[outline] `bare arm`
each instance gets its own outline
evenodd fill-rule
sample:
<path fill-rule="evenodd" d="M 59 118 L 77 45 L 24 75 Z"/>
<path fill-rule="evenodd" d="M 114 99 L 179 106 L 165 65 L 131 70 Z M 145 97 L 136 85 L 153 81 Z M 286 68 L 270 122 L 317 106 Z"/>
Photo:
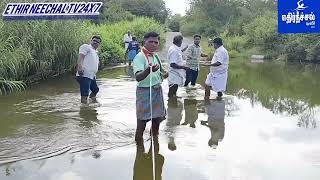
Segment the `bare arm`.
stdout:
<path fill-rule="evenodd" d="M 183 52 L 187 50 L 188 46 L 187 46 L 181 50 Z"/>
<path fill-rule="evenodd" d="M 143 71 L 141 71 L 137 72 L 135 76 L 137 81 L 139 82 L 145 79 L 150 73 L 150 68 L 148 68 Z"/>
<path fill-rule="evenodd" d="M 216 67 L 222 65 L 222 63 L 220 62 L 216 62 L 214 63 L 209 65 L 212 66 Z"/>
<path fill-rule="evenodd" d="M 208 55 L 201 53 L 201 57 L 208 57 Z"/>
<path fill-rule="evenodd" d="M 139 82 L 145 79 L 150 73 L 150 67 L 142 71 L 138 71 L 135 75 L 137 81 Z M 160 67 L 159 64 L 154 65 L 152 66 L 152 70 L 153 72 L 157 71 Z"/>
<path fill-rule="evenodd" d="M 85 55 L 80 53 L 79 56 L 77 64 L 77 70 L 79 75 L 83 75 L 83 67 L 82 67 L 84 60 Z"/>
<path fill-rule="evenodd" d="M 187 70 L 188 68 L 189 67 L 177 65 L 176 63 L 171 63 L 170 66 L 171 67 L 175 69 L 182 69 Z"/>

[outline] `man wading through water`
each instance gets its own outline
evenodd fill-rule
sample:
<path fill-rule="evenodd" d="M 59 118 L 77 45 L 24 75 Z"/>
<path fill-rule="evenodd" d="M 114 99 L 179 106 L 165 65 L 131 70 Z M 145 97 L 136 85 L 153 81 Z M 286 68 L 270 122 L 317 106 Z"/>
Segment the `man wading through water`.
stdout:
<path fill-rule="evenodd" d="M 191 86 L 195 86 L 197 79 L 199 71 L 199 62 L 201 57 L 208 57 L 207 55 L 202 53 L 202 50 L 200 46 L 201 36 L 197 34 L 195 34 L 194 37 L 194 44 L 193 44 L 188 47 L 187 54 L 187 58 L 186 63 L 189 68 L 186 72 L 186 80 L 184 86 L 188 86 L 191 81 Z"/>
<path fill-rule="evenodd" d="M 184 51 L 188 48 L 188 46 L 181 50 L 180 48 L 182 44 L 183 39 L 183 35 L 178 35 L 173 38 L 173 45 L 170 46 L 167 57 L 169 65 L 170 65 L 169 70 L 169 75 L 168 79 L 169 89 L 168 97 L 170 98 L 172 97 L 176 97 L 176 93 L 178 89 L 178 86 L 183 86 L 185 82 L 186 78 L 185 80 L 186 71 L 190 69 L 184 65 L 182 53 Z"/>
<path fill-rule="evenodd" d="M 101 42 L 101 38 L 98 36 L 93 36 L 90 44 L 84 44 L 80 46 L 79 51 L 79 56 L 77 65 L 77 69 L 76 78 L 79 84 L 80 84 L 81 102 L 82 103 L 86 104 L 89 95 L 89 91 L 91 91 L 90 96 L 92 100 L 92 102 L 96 102 L 96 96 L 99 91 L 96 80 L 96 74 L 98 71 L 99 62 L 99 58 L 97 54 L 97 49 L 99 46 Z"/>
<path fill-rule="evenodd" d="M 158 33 L 154 32 L 148 32 L 144 37 L 144 46 L 141 51 L 135 57 L 133 63 L 133 68 L 136 80 L 137 80 L 136 99 L 136 105 L 137 127 L 135 137 L 136 142 L 139 143 L 143 142 L 143 135 L 147 122 L 151 120 L 152 122 L 152 133 L 154 137 L 157 137 L 159 130 L 159 126 L 161 122 L 165 119 L 166 113 L 163 97 L 162 86 L 161 88 L 162 79 L 168 77 L 167 73 L 163 70 L 159 56 L 156 53 L 159 47 L 160 41 L 160 37 Z M 151 88 L 152 104 L 150 104 L 150 80 L 151 82 Z M 152 105 L 152 118 L 151 115 L 151 109 L 150 105 Z"/>
<path fill-rule="evenodd" d="M 226 90 L 227 83 L 228 71 L 229 58 L 228 51 L 224 48 L 222 39 L 220 38 L 216 38 L 213 40 L 214 48 L 216 49 L 210 65 L 210 72 L 207 76 L 207 78 L 205 82 L 206 86 L 205 87 L 205 99 L 209 99 L 210 95 L 210 91 L 212 90 L 216 92 L 217 92 L 218 97 L 216 98 L 220 100 L 223 94 Z"/>

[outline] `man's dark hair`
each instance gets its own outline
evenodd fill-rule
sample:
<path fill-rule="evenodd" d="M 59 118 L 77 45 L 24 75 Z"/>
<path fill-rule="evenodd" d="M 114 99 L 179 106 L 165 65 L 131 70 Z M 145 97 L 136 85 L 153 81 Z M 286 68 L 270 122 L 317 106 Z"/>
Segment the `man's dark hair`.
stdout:
<path fill-rule="evenodd" d="M 95 39 L 99 39 L 101 43 L 102 41 L 102 40 L 100 36 L 94 35 L 96 36 L 93 36 L 91 40 Z"/>
<path fill-rule="evenodd" d="M 160 35 L 158 33 L 154 32 L 149 32 L 144 35 L 144 39 L 147 39 L 151 37 L 158 37 L 158 40 L 160 40 Z"/>
<path fill-rule="evenodd" d="M 216 45 L 222 46 L 223 44 L 223 42 L 221 38 L 215 38 L 213 41 L 213 43 L 218 44 Z"/>
<path fill-rule="evenodd" d="M 192 37 L 194 38 L 199 37 L 201 40 L 201 35 L 197 34 L 196 34 Z"/>
<path fill-rule="evenodd" d="M 132 37 L 132 40 L 135 41 L 138 39 L 136 37 Z"/>
<path fill-rule="evenodd" d="M 174 37 L 173 40 L 173 44 L 175 44 L 176 45 L 181 43 L 183 39 L 183 36 L 182 35 L 178 35 Z"/>

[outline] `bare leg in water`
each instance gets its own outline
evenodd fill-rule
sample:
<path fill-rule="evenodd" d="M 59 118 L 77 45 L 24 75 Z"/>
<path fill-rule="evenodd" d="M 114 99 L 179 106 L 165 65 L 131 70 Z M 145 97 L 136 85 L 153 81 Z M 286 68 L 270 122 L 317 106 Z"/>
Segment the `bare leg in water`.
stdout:
<path fill-rule="evenodd" d="M 143 142 L 143 134 L 146 127 L 146 121 L 142 120 L 137 120 L 137 127 L 135 136 L 135 140 L 138 144 L 139 143 Z M 152 131 L 153 137 L 157 137 L 159 133 L 160 119 L 161 118 L 156 118 L 152 120 Z"/>
<path fill-rule="evenodd" d="M 205 88 L 205 99 L 209 99 L 210 97 L 210 95 L 211 91 L 210 93 L 211 89 L 211 86 L 206 85 Z"/>
<path fill-rule="evenodd" d="M 205 100 L 208 100 L 210 97 L 211 86 L 206 85 L 205 88 Z M 221 99 L 223 95 L 223 93 L 222 92 L 218 92 L 217 95 L 218 95 L 217 99 Z"/>

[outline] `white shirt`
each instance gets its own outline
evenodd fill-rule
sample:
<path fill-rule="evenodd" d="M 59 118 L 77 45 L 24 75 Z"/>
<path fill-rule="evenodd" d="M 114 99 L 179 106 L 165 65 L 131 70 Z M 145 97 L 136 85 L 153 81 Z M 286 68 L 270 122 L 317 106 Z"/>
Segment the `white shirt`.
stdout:
<path fill-rule="evenodd" d="M 169 84 L 176 84 L 181 85 L 184 83 L 185 79 L 185 73 L 186 73 L 184 69 L 176 69 L 171 67 L 170 64 L 173 63 L 174 63 L 180 66 L 184 66 L 183 58 L 181 49 L 177 46 L 173 44 L 173 45 L 170 46 L 167 57 L 169 66 L 169 76 L 168 78 Z"/>
<path fill-rule="evenodd" d="M 79 54 L 81 54 L 85 55 L 84 60 L 82 65 L 83 71 L 84 69 L 83 77 L 88 77 L 86 78 L 94 79 L 96 76 L 97 71 L 98 73 L 99 62 L 99 58 L 97 54 L 97 52 L 91 45 L 87 44 L 84 44 L 80 46 L 79 50 Z M 76 76 L 80 76 L 77 71 Z"/>
<path fill-rule="evenodd" d="M 127 34 L 125 34 L 123 40 L 123 42 L 128 43 L 132 41 L 132 38 L 131 34 L 130 36 Z"/>
<path fill-rule="evenodd" d="M 228 69 L 229 59 L 228 51 L 222 46 L 220 46 L 215 52 L 211 63 L 213 64 L 217 62 L 219 62 L 222 64 L 219 66 L 211 66 L 210 68 L 210 72 L 213 73 L 217 74 L 227 72 Z"/>

